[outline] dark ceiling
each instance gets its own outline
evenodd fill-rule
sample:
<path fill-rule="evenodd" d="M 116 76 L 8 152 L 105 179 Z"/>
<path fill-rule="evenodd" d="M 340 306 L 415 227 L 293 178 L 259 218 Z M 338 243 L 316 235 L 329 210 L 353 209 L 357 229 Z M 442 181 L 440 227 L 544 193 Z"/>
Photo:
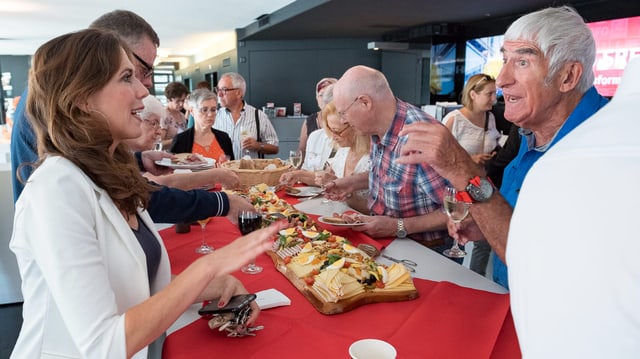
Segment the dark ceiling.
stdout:
<path fill-rule="evenodd" d="M 330 38 L 366 38 L 375 40 L 420 42 L 428 38 L 445 38 L 449 35 L 458 38 L 465 37 L 470 38 L 503 33 L 511 22 L 522 14 L 549 6 L 571 5 L 577 9 L 587 22 L 640 15 L 640 0 L 589 0 L 567 1 L 531 0 L 388 0 L 299 0 L 271 14 L 265 15 L 248 26 L 238 30 L 238 40 L 284 40 Z"/>

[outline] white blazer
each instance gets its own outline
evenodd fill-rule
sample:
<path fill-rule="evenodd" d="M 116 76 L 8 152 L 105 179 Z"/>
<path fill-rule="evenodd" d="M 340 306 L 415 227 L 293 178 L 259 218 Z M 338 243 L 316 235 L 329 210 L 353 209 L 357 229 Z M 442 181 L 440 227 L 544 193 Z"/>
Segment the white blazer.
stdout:
<path fill-rule="evenodd" d="M 49 158 L 34 172 L 16 204 L 13 233 L 9 248 L 16 254 L 20 271 L 24 301 L 23 313 L 24 323 L 11 358 L 126 358 L 126 346 L 124 313 L 128 309 L 142 302 L 167 285 L 170 280 L 170 267 L 167 253 L 150 217 L 144 210 L 138 214 L 158 239 L 162 249 L 161 261 L 155 281 L 149 286 L 145 255 L 134 234 L 109 196 L 75 165 L 67 159 L 57 156 Z M 147 358 L 146 348 L 136 354 L 134 358 Z"/>

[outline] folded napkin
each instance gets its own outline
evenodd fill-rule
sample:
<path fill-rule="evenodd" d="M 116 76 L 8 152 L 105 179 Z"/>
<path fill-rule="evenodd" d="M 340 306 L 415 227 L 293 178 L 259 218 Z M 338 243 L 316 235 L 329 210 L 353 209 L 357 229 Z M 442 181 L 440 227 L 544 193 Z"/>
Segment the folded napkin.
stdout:
<path fill-rule="evenodd" d="M 291 305 L 291 300 L 281 292 L 277 290 L 272 288 L 255 293 L 257 295 L 256 302 L 261 310 L 272 308 L 280 306 L 286 306 Z"/>

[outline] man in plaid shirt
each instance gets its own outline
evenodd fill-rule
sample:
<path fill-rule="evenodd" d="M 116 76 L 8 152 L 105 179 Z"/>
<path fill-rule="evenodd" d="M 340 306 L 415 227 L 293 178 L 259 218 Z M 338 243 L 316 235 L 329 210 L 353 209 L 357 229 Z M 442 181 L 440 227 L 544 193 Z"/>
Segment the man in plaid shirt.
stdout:
<path fill-rule="evenodd" d="M 405 125 L 417 122 L 438 122 L 420 109 L 395 97 L 384 75 L 377 70 L 364 66 L 355 66 L 347 71 L 334 87 L 334 102 L 343 123 L 354 128 L 359 133 L 372 135 L 371 154 L 371 172 L 338 179 L 326 186 L 327 196 L 338 199 L 358 189 L 370 188 L 369 207 L 372 215 L 362 219 L 368 224 L 353 228 L 365 232 L 373 237 L 409 237 L 439 252 L 452 246 L 446 228 L 448 219 L 441 209 L 444 188 L 448 182 L 429 166 L 424 164 L 403 165 L 395 161 L 401 154 L 402 145 L 406 142 L 406 138 L 397 135 Z"/>

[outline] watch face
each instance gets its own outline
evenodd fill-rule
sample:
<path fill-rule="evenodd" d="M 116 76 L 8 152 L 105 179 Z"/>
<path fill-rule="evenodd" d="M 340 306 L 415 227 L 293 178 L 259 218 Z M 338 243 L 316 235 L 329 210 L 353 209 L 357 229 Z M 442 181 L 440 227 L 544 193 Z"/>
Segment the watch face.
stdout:
<path fill-rule="evenodd" d="M 489 199 L 493 195 L 494 189 L 493 185 L 485 178 L 480 178 L 480 187 L 469 184 L 467 191 L 474 200 L 478 202 L 483 202 Z"/>
<path fill-rule="evenodd" d="M 397 223 L 397 228 L 396 237 L 399 238 L 406 238 L 407 234 L 407 232 L 404 226 L 404 223 L 402 219 L 399 219 Z"/>

